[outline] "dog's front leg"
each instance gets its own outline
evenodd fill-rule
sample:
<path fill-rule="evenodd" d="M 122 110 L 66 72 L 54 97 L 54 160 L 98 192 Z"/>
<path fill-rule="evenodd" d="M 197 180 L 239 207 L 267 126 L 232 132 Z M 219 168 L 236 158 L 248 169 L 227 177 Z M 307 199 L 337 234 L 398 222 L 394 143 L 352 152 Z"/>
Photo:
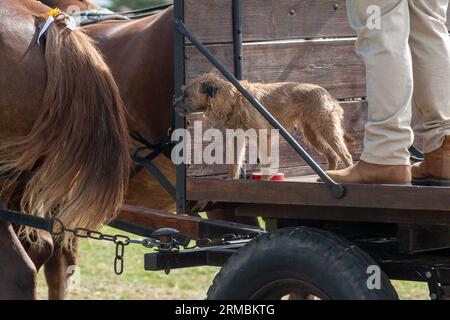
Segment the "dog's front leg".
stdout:
<path fill-rule="evenodd" d="M 232 164 L 228 164 L 228 175 L 229 179 L 239 179 L 240 177 L 240 173 L 243 159 L 245 155 L 246 140 L 241 138 L 233 139 L 231 143 L 233 147 L 234 153 L 235 156 Z"/>
<path fill-rule="evenodd" d="M 261 179 L 264 180 L 269 181 L 272 177 L 272 163 L 271 159 L 272 153 L 271 138 L 270 134 L 268 134 L 266 139 L 258 139 L 258 151 L 261 170 Z"/>

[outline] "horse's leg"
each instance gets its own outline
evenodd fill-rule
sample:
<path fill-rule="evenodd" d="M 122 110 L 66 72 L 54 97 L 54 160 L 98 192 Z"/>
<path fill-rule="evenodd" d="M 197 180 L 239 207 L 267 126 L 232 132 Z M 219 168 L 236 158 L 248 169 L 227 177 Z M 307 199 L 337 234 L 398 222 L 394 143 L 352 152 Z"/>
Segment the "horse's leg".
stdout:
<path fill-rule="evenodd" d="M 46 263 L 44 268 L 48 289 L 48 296 L 50 300 L 62 300 L 66 298 L 68 289 L 68 281 L 75 271 L 76 270 L 69 268 L 76 265 L 77 251 L 77 241 L 75 237 L 71 242 L 70 248 L 65 248 L 60 242 L 55 242 L 55 248 L 53 254 Z"/>
<path fill-rule="evenodd" d="M 36 241 L 36 243 L 31 243 L 25 242 L 24 245 L 28 254 L 28 255 L 33 262 L 36 268 L 37 272 L 39 272 L 40 268 L 49 260 L 53 253 L 54 246 L 52 236 L 48 232 L 42 231 L 38 231 L 37 237 L 39 237 L 39 241 Z"/>
<path fill-rule="evenodd" d="M 35 267 L 19 240 L 10 223 L 0 221 L 0 299 L 19 299 L 23 300 L 28 299 L 36 299 L 36 292 L 37 272 Z M 0 208 L 4 208 L 1 203 L 0 204 Z"/>

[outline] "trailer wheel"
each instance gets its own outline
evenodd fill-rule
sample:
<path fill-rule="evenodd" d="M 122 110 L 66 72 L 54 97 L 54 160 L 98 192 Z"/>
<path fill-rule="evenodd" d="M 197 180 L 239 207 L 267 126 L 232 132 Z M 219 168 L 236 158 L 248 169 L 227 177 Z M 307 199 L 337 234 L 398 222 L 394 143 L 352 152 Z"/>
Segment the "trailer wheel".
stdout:
<path fill-rule="evenodd" d="M 363 251 L 346 240 L 328 232 L 310 228 L 303 227 L 278 230 L 272 233 L 263 235 L 252 241 L 229 258 L 215 279 L 207 294 L 208 299 L 215 300 L 278 300 L 282 299 L 299 300 L 329 299 L 344 300 L 357 300 L 361 299 L 382 300 L 392 300 L 399 299 L 396 292 L 385 273 L 380 270 L 380 289 L 369 289 L 367 283 L 372 273 L 368 273 L 368 267 L 377 265 L 375 261 Z"/>

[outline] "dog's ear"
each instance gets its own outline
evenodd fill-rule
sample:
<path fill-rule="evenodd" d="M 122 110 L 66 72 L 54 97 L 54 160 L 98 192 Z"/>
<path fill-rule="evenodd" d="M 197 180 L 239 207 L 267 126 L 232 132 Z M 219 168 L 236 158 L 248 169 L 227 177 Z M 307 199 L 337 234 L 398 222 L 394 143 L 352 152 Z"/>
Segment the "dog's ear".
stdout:
<path fill-rule="evenodd" d="M 202 92 L 207 94 L 210 98 L 214 98 L 218 90 L 218 88 L 206 82 L 202 84 Z"/>

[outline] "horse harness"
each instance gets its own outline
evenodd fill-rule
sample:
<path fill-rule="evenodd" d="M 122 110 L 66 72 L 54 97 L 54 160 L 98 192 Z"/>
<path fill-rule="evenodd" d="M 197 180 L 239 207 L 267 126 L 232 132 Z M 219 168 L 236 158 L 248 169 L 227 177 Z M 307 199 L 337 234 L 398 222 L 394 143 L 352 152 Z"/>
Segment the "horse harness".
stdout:
<path fill-rule="evenodd" d="M 127 11 L 116 13 L 106 8 L 96 9 L 82 10 L 84 11 L 69 13 L 76 21 L 78 26 L 80 27 L 94 24 L 105 21 L 109 21 L 118 20 L 118 21 L 135 20 L 143 18 L 157 14 L 171 6 L 172 5 L 161 5 L 137 10 Z"/>

